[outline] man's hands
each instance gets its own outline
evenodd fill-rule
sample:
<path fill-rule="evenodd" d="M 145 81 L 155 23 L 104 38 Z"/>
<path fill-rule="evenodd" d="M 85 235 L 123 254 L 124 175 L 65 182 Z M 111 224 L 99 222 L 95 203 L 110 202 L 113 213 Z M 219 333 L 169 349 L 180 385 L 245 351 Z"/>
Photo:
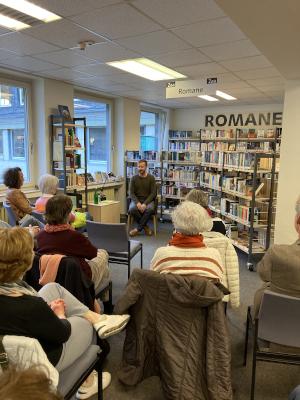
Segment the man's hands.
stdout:
<path fill-rule="evenodd" d="M 66 306 L 64 300 L 62 299 L 57 299 L 55 300 L 54 300 L 49 303 L 48 304 L 52 310 L 57 316 L 59 318 L 64 319 L 66 318 L 65 311 Z"/>
<path fill-rule="evenodd" d="M 144 212 L 147 206 L 145 205 L 147 204 L 143 204 L 139 202 L 138 201 L 137 206 L 138 210 L 142 213 Z"/>

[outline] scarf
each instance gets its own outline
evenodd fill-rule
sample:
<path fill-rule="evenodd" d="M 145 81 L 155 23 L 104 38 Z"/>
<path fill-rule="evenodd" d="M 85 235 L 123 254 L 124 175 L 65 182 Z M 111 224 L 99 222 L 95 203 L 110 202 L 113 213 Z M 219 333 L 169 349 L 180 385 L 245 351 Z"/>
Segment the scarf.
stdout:
<path fill-rule="evenodd" d="M 37 296 L 38 295 L 36 291 L 30 286 L 25 282 L 21 280 L 18 280 L 18 281 L 10 283 L 4 283 L 0 284 L 0 295 L 15 297 L 17 297 L 23 295 Z"/>
<path fill-rule="evenodd" d="M 54 225 L 45 224 L 44 231 L 48 233 L 52 233 L 69 230 L 73 230 L 74 228 L 70 225 L 67 222 L 66 224 Z"/>
<path fill-rule="evenodd" d="M 169 242 L 169 245 L 184 248 L 191 248 L 206 247 L 203 241 L 203 237 L 201 234 L 197 235 L 194 235 L 190 236 L 182 234 L 178 232 L 175 232 Z"/>

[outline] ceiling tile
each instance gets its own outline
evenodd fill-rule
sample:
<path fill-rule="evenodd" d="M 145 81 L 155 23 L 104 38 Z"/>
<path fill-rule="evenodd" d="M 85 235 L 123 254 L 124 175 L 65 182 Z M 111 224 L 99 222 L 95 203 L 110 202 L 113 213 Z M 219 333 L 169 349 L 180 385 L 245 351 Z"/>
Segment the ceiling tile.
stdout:
<path fill-rule="evenodd" d="M 247 82 L 251 85 L 259 87 L 259 88 L 262 87 L 275 85 L 280 86 L 283 88 L 284 88 L 285 84 L 285 82 L 283 78 L 281 77 L 274 77 L 272 78 L 267 78 L 259 79 L 247 80 Z"/>
<path fill-rule="evenodd" d="M 192 49 L 188 49 L 170 53 L 164 54 L 157 56 L 152 57 L 153 60 L 161 64 L 172 68 L 182 66 L 203 63 L 208 62 L 211 60 L 199 51 L 195 49 L 191 48 Z"/>
<path fill-rule="evenodd" d="M 223 61 L 220 62 L 224 67 L 233 72 L 238 71 L 268 67 L 272 66 L 265 56 L 261 55 L 257 56 L 255 56 L 236 59 L 233 60 Z"/>
<path fill-rule="evenodd" d="M 188 66 L 177 68 L 177 70 L 185 75 L 189 78 L 202 78 L 211 76 L 218 73 L 226 72 L 225 68 L 224 68 L 218 64 L 213 62 L 211 63 L 206 63 Z"/>
<path fill-rule="evenodd" d="M 34 37 L 41 40 L 44 40 L 52 44 L 59 46 L 63 48 L 69 48 L 77 46 L 80 41 L 92 40 L 98 43 L 102 42 L 105 40 L 99 36 L 92 33 L 86 29 L 82 28 L 70 21 L 64 19 L 47 24 L 39 25 L 39 26 L 28 29 L 25 33 L 30 36 Z"/>
<path fill-rule="evenodd" d="M 154 32 L 134 37 L 123 39 L 118 40 L 118 43 L 134 51 L 136 51 L 146 56 L 150 56 L 157 55 L 163 53 L 167 53 L 172 51 L 183 50 L 191 47 L 183 41 L 179 39 L 174 35 L 170 32 L 166 31 L 160 31 L 158 32 Z"/>
<path fill-rule="evenodd" d="M 93 76 L 102 77 L 108 75 L 110 75 L 119 74 L 119 70 L 113 67 L 103 64 L 88 64 L 90 65 L 86 65 L 75 67 L 74 70 L 82 72 L 87 73 Z"/>
<path fill-rule="evenodd" d="M 71 67 L 75 66 L 91 64 L 92 62 L 91 60 L 70 50 L 62 50 L 60 51 L 56 51 L 56 52 L 40 54 L 35 57 L 37 58 L 46 61 L 54 63 L 64 67 Z"/>
<path fill-rule="evenodd" d="M 117 44 L 109 43 L 104 43 L 96 44 L 91 46 L 87 46 L 85 52 L 78 49 L 74 49 L 75 52 L 86 56 L 99 62 L 105 62 L 121 60 L 132 58 L 137 58 L 141 55 L 130 50 L 125 49 Z"/>
<path fill-rule="evenodd" d="M 94 10 L 96 8 L 104 7 L 105 6 L 120 2 L 120 0 L 60 0 L 35 0 L 34 3 L 51 11 L 61 16 L 67 17 L 68 16 L 72 16 Z"/>
<path fill-rule="evenodd" d="M 0 47 L 6 50 L 13 51 L 19 55 L 32 55 L 43 52 L 48 52 L 52 51 L 59 50 L 59 48 L 45 42 L 25 35 L 20 33 L 15 32 L 4 36 L 0 36 Z"/>
<path fill-rule="evenodd" d="M 60 68 L 60 67 L 54 64 L 42 61 L 28 56 L 23 57 L 17 56 L 19 57 L 12 57 L 5 60 L 1 60 L 1 64 L 5 66 L 6 65 L 12 67 L 18 68 L 32 72 L 36 72 L 46 70 L 58 68 Z"/>
<path fill-rule="evenodd" d="M 70 69 L 68 68 L 62 68 L 60 69 L 54 70 L 44 71 L 40 74 L 43 76 L 50 77 L 56 79 L 67 80 L 72 79 L 72 78 L 77 80 L 80 79 L 86 80 L 92 77 L 88 74 Z"/>
<path fill-rule="evenodd" d="M 4 59 L 4 60 L 9 58 L 11 57 L 15 57 L 17 54 L 14 52 L 10 51 L 0 48 L 0 60 Z"/>
<path fill-rule="evenodd" d="M 168 28 L 192 23 L 197 21 L 221 17 L 224 16 L 223 11 L 216 5 L 214 1 L 208 0 L 163 0 L 165 1 L 157 0 L 136 0 L 131 3 L 140 10 L 161 24 Z"/>
<path fill-rule="evenodd" d="M 203 53 L 212 59 L 216 61 L 226 60 L 231 59 L 251 56 L 260 55 L 260 53 L 257 48 L 253 45 L 251 41 L 247 39 L 243 40 L 237 41 L 210 46 L 199 48 Z"/>
<path fill-rule="evenodd" d="M 99 34 L 105 35 L 112 39 L 121 38 L 150 32 L 162 29 L 160 25 L 157 24 L 127 4 L 119 4 L 110 6 L 82 14 L 71 18 L 76 22 L 85 27 Z"/>
<path fill-rule="evenodd" d="M 271 77 L 279 77 L 281 76 L 277 69 L 274 67 L 266 67 L 268 68 L 263 68 L 248 70 L 235 72 L 235 74 L 241 78 L 246 80 L 251 79 L 255 79 Z"/>
<path fill-rule="evenodd" d="M 204 21 L 193 24 L 188 25 L 178 28 L 171 30 L 177 35 L 190 43 L 195 47 L 199 47 L 222 43 L 227 42 L 238 40 L 245 39 L 245 35 L 241 31 L 228 17 L 224 17 L 213 20 Z"/>

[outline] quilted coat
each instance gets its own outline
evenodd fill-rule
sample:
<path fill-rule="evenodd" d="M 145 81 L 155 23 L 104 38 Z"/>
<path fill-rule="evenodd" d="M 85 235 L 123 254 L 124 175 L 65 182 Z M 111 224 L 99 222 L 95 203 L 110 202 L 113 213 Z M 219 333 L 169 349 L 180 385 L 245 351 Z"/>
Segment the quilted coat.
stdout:
<path fill-rule="evenodd" d="M 119 379 L 126 385 L 135 385 L 148 377 L 156 375 L 160 377 L 165 400 L 232 400 L 230 361 L 230 346 L 222 300 L 224 287 L 220 285 L 222 290 L 208 280 L 198 277 L 193 278 L 184 276 L 169 274 L 161 274 L 151 271 L 134 270 L 128 283 L 124 293 L 115 306 L 115 313 L 122 314 L 128 312 L 132 315 L 126 330 L 126 337 L 124 345 L 122 362 L 118 374 Z"/>
<path fill-rule="evenodd" d="M 223 301 L 230 301 L 230 305 L 233 307 L 238 307 L 240 304 L 240 296 L 239 273 L 239 266 L 238 257 L 235 250 L 233 245 L 227 237 L 217 232 L 204 232 L 203 234 L 205 246 L 216 248 L 219 252 L 221 256 L 224 269 L 223 279 L 222 283 L 227 287 L 230 292 L 230 295 L 223 298 Z"/>

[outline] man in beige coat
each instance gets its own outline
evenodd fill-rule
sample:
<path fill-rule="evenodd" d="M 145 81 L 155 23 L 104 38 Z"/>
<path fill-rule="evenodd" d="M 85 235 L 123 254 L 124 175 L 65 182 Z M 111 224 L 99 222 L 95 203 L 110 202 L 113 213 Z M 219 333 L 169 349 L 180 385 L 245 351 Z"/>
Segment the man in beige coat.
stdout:
<path fill-rule="evenodd" d="M 257 270 L 261 278 L 264 282 L 263 286 L 255 293 L 254 302 L 255 315 L 259 314 L 258 313 L 263 293 L 267 289 L 282 294 L 296 297 L 300 297 L 300 195 L 295 206 L 296 213 L 294 225 L 299 237 L 296 242 L 290 245 L 274 245 L 268 249 L 262 260 L 258 263 Z"/>

